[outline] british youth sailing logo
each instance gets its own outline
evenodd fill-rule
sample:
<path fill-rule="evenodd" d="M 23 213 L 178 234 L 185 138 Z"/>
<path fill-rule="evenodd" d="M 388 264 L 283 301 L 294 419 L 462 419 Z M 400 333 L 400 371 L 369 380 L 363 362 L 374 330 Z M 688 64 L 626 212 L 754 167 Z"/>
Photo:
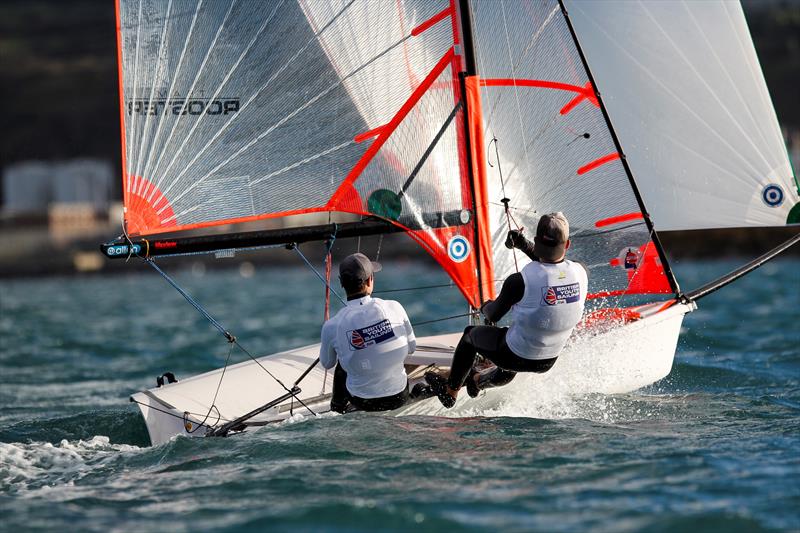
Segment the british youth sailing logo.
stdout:
<path fill-rule="evenodd" d="M 363 337 L 358 330 L 354 330 L 350 332 L 350 344 L 356 349 L 363 349 L 365 346 L 365 342 Z"/>
<path fill-rule="evenodd" d="M 544 304 L 551 306 L 568 303 L 573 303 L 579 301 L 580 297 L 580 288 L 579 283 L 575 283 L 566 285 L 547 287 L 542 288 L 542 300 Z"/>
<path fill-rule="evenodd" d="M 555 291 L 552 287 L 547 287 L 544 297 L 545 302 L 549 305 L 554 305 L 557 303 L 557 299 Z"/>
<path fill-rule="evenodd" d="M 360 350 L 365 348 L 385 341 L 395 337 L 394 331 L 388 319 L 385 319 L 372 325 L 362 328 L 348 331 L 347 334 L 351 347 L 356 350 Z"/>

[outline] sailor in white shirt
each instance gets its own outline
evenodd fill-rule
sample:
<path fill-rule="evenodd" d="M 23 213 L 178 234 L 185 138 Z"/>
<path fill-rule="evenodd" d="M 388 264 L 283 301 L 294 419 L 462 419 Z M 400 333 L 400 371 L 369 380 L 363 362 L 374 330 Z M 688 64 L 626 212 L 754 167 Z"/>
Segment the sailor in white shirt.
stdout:
<path fill-rule="evenodd" d="M 453 407 L 457 393 L 465 382 L 470 396 L 475 397 L 480 389 L 508 384 L 518 372 L 544 373 L 552 367 L 575 326 L 581 320 L 588 289 L 587 271 L 581 264 L 566 259 L 566 251 L 569 247 L 569 224 L 562 212 L 544 215 L 540 218 L 533 245 L 524 238 L 519 231 L 510 231 L 505 246 L 519 248 L 533 260 L 520 271 L 506 278 L 497 300 L 486 301 L 480 309 L 489 322 L 495 323 L 510 311 L 513 321 L 509 329 L 492 326 L 468 326 L 455 350 L 448 379 L 431 371 L 424 378 L 445 407 Z M 497 366 L 477 373 L 473 368 L 479 353 Z"/>
<path fill-rule="evenodd" d="M 321 336 L 320 360 L 325 369 L 335 368 L 331 411 L 346 412 L 349 402 L 358 409 L 368 411 L 379 411 L 395 409 L 405 404 L 409 397 L 408 380 L 404 366 L 406 356 L 414 352 L 416 345 L 415 336 L 406 312 L 399 302 L 370 297 L 374 286 L 374 272 L 382 270 L 380 264 L 369 260 L 364 254 L 356 253 L 345 258 L 339 266 L 339 276 L 341 284 L 347 294 L 347 305 L 323 325 Z"/>

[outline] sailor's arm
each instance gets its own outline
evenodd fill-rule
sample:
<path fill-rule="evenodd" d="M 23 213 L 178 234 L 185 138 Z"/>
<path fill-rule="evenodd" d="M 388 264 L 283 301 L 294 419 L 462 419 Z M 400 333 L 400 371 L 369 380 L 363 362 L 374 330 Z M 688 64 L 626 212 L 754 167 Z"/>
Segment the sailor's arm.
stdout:
<path fill-rule="evenodd" d="M 539 258 L 535 255 L 533 243 L 526 239 L 523 235 L 521 230 L 510 230 L 504 243 L 507 248 L 517 248 L 527 255 L 532 261 L 539 261 Z"/>
<path fill-rule="evenodd" d="M 337 357 L 334 345 L 336 327 L 328 321 L 323 326 L 321 336 L 321 341 L 319 357 L 320 361 L 324 368 L 329 369 L 334 367 L 337 361 Z"/>
<path fill-rule="evenodd" d="M 489 300 L 482 305 L 481 310 L 485 317 L 491 322 L 497 322 L 510 310 L 512 306 L 521 300 L 524 294 L 525 287 L 523 278 L 520 273 L 516 273 L 509 276 L 505 281 L 498 297 L 494 300 Z"/>

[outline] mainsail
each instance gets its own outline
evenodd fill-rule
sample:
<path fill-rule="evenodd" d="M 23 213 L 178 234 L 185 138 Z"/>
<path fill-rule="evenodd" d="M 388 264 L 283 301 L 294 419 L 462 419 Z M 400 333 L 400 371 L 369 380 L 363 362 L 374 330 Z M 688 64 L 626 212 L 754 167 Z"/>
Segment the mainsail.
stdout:
<path fill-rule="evenodd" d="M 118 3 L 124 158 L 125 224 L 129 235 L 147 235 L 303 213 L 338 211 L 381 217 L 401 226 L 442 264 L 472 305 L 480 304 L 476 273 L 473 195 L 466 164 L 463 103 L 458 80 L 459 58 L 454 51 L 458 40 L 453 2 L 402 1 L 378 2 L 355 0 L 326 2 L 286 0 L 260 4 L 239 1 L 191 2 L 135 0 Z"/>

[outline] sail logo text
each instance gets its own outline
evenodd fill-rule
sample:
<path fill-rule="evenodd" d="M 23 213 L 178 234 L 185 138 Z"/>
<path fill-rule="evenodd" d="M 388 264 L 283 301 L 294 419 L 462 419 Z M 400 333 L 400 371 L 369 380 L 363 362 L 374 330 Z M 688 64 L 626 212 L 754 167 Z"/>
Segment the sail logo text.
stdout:
<path fill-rule="evenodd" d="M 365 348 L 382 342 L 395 337 L 394 331 L 388 319 L 385 319 L 377 323 L 363 328 L 348 331 L 347 334 L 351 347 L 356 350 L 360 350 Z"/>
<path fill-rule="evenodd" d="M 573 303 L 579 301 L 580 297 L 580 287 L 578 283 L 575 283 L 567 285 L 548 287 L 542 287 L 542 297 L 545 304 L 550 306 L 567 303 Z"/>
<path fill-rule="evenodd" d="M 122 245 L 110 246 L 106 248 L 106 255 L 110 257 L 132 254 L 139 254 L 141 250 L 141 246 L 137 244 L 133 244 L 131 252 L 128 245 Z"/>
<path fill-rule="evenodd" d="M 158 116 L 170 114 L 175 116 L 188 115 L 227 115 L 237 113 L 240 109 L 240 98 L 224 98 L 216 99 L 190 98 L 162 98 L 160 99 L 135 99 L 127 101 L 127 115 Z"/>

